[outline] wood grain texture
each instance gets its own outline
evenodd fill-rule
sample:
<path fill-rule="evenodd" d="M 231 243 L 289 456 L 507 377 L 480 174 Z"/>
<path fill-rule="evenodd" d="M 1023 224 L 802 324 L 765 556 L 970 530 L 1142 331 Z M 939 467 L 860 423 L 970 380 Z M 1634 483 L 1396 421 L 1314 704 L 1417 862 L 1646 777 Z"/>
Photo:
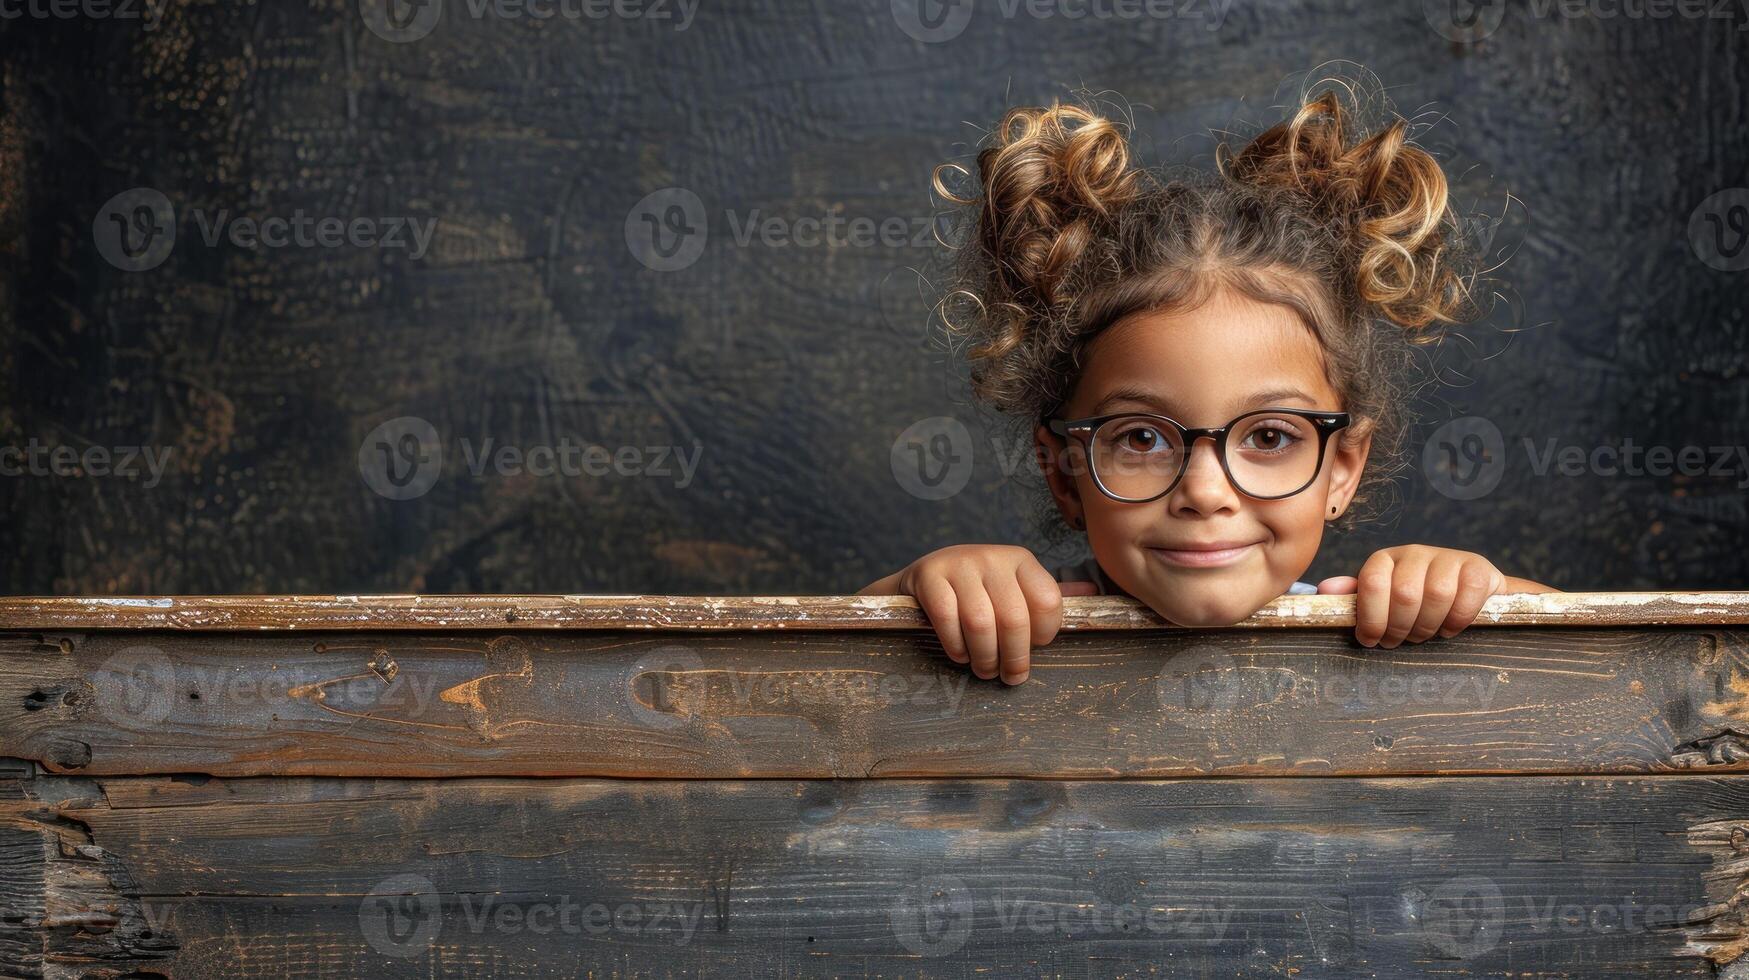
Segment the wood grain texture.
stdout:
<path fill-rule="evenodd" d="M 1397 650 L 1366 649 L 1341 630 L 1093 631 L 1071 634 L 1036 652 L 1031 681 L 1015 687 L 980 681 L 946 659 L 932 635 L 916 631 L 628 631 L 239 633 L 124 631 L 0 635 L 0 752 L 65 772 L 453 776 L 469 775 L 860 778 L 911 775 L 1079 777 L 1539 772 L 1634 773 L 1744 764 L 1749 726 L 1749 631 L 1727 627 L 1591 628 L 1499 627 Z"/>
<path fill-rule="evenodd" d="M 52 873 L 72 865 L 125 898 L 110 918 L 150 923 L 152 946 L 133 965 L 171 977 L 421 977 L 458 975 L 987 977 L 1020 975 L 1134 977 L 1716 977 L 1741 944 L 1742 838 L 1749 833 L 1749 793 L 1740 779 L 1670 776 L 1650 778 L 1509 778 L 1130 781 L 596 781 L 33 778 L 0 803 L 0 822 L 18 837 L 76 841 L 72 850 L 47 849 Z M 73 922 L 0 921 L 0 928 L 38 941 L 45 966 L 90 966 L 67 946 Z"/>
<path fill-rule="evenodd" d="M 68 597 L 0 597 L 0 630 L 172 629 L 182 631 L 335 630 L 493 630 L 586 629 L 695 631 L 929 629 L 929 620 L 911 596 L 656 596 L 634 595 L 497 596 L 479 595 Z M 1749 592 L 1650 592 L 1509 594 L 1489 597 L 1474 626 L 1552 625 L 1566 627 L 1749 624 Z M 1353 627 L 1355 602 L 1353 596 L 1283 596 L 1234 626 L 1238 628 Z M 1064 598 L 1062 630 L 1179 629 L 1133 598 L 1100 596 Z"/>

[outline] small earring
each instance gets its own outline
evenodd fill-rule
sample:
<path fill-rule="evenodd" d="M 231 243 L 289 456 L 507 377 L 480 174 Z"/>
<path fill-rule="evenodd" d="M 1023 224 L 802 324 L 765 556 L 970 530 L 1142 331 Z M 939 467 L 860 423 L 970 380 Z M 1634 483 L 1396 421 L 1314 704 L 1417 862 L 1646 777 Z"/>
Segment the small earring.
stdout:
<path fill-rule="evenodd" d="M 1331 514 L 1334 515 L 1337 513 L 1337 506 L 1332 506 L 1331 510 Z"/>
<path fill-rule="evenodd" d="M 1084 528 L 1084 519 L 1079 516 L 1072 519 L 1073 528 L 1080 529 Z"/>

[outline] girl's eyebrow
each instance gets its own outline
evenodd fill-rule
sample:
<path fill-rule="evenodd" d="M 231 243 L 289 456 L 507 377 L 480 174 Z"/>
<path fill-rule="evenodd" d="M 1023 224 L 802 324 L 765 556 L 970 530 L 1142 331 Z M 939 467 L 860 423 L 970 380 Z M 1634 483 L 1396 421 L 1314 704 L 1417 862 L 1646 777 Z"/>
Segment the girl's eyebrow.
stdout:
<path fill-rule="evenodd" d="M 1162 414 L 1171 415 L 1171 411 L 1175 406 L 1169 398 L 1137 387 L 1125 386 L 1111 391 L 1093 409 L 1093 415 L 1104 414 L 1113 403 L 1122 401 L 1137 402 L 1153 407 Z M 1316 401 L 1302 390 L 1291 386 L 1278 386 L 1255 391 L 1237 403 L 1242 408 L 1262 407 L 1269 404 L 1290 401 L 1297 399 L 1309 403 Z"/>

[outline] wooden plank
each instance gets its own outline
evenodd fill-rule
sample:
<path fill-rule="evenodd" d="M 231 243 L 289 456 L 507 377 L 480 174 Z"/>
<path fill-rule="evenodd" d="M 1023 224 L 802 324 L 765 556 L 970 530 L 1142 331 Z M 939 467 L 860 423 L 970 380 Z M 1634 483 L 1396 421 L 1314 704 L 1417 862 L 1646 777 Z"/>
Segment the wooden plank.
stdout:
<path fill-rule="evenodd" d="M 753 630 L 928 629 L 927 619 L 910 596 L 436 595 L 253 595 L 245 596 L 85 597 L 0 597 L 0 629 L 35 630 L 158 629 L 240 631 L 269 630 L 529 630 L 546 629 Z M 1478 626 L 1559 625 L 1569 627 L 1600 626 L 1749 624 L 1749 592 L 1678 592 L 1513 594 L 1490 597 L 1477 622 Z M 1283 596 L 1236 625 L 1245 628 L 1353 627 L 1353 596 Z M 1064 603 L 1063 630 L 1178 628 L 1135 600 L 1120 597 L 1068 597 Z"/>
<path fill-rule="evenodd" d="M 69 864 L 110 890 L 114 927 L 146 923 L 156 945 L 139 966 L 175 977 L 396 977 L 491 973 L 674 977 L 728 973 L 765 976 L 1219 976 L 1712 977 L 1742 949 L 1749 780 L 1680 775 L 1663 777 L 1080 781 L 203 780 L 47 777 L 24 782 L 27 801 L 0 802 L 0 824 L 76 846 L 40 848 L 55 881 Z M 75 925 L 29 920 L 0 924 L 38 937 L 52 962 Z"/>
<path fill-rule="evenodd" d="M 1097 631 L 1067 636 L 1037 653 L 1031 681 L 1015 687 L 977 680 L 945 658 L 931 635 L 918 632 L 651 633 L 642 631 L 425 634 L 408 632 L 0 634 L 0 753 L 85 775 L 196 772 L 216 775 L 778 777 L 1016 776 L 1093 778 L 1207 775 L 1396 775 L 1450 773 L 1643 773 L 1712 765 L 1743 766 L 1749 750 L 1749 629 L 1664 627 L 1573 630 L 1498 628 L 1388 651 L 1363 648 L 1339 630 Z"/>

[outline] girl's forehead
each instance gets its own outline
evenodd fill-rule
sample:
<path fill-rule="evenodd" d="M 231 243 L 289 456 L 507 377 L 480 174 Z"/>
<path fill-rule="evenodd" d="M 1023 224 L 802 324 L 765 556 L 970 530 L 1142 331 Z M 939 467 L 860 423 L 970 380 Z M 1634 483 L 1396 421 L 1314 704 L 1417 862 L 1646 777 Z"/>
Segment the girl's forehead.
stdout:
<path fill-rule="evenodd" d="M 1111 326 L 1094 341 L 1076 386 L 1075 403 L 1092 413 L 1102 404 L 1123 398 L 1155 402 L 1181 412 L 1207 413 L 1250 408 L 1262 396 L 1279 396 L 1269 404 L 1305 403 L 1308 407 L 1334 408 L 1335 393 L 1328 381 L 1322 349 L 1315 336 L 1291 309 L 1274 304 L 1211 301 L 1199 309 L 1180 313 L 1139 314 Z M 1304 398 L 1286 398 L 1288 392 L 1303 392 Z"/>

